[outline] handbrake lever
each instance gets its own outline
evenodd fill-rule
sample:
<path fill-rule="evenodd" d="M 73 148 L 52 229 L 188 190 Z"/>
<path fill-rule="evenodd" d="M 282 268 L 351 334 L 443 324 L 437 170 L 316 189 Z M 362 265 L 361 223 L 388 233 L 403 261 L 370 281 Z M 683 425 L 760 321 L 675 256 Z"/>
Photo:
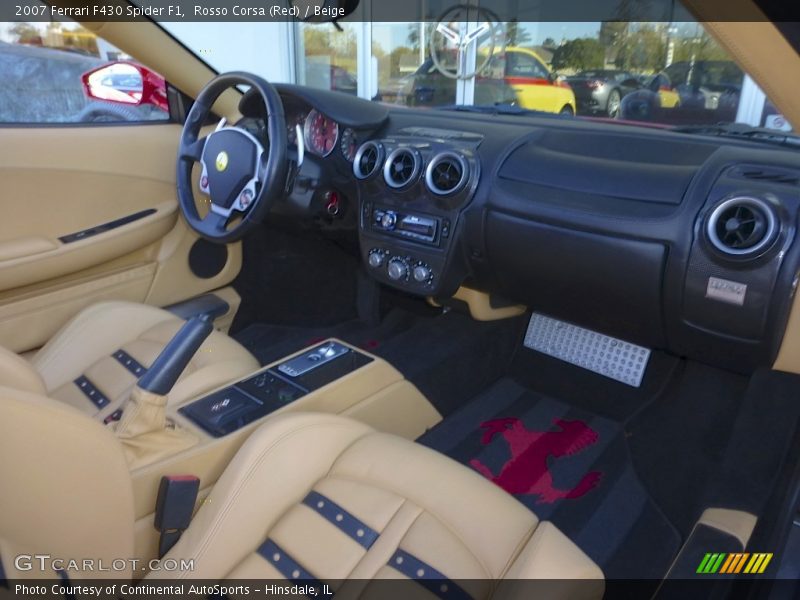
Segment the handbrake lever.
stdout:
<path fill-rule="evenodd" d="M 137 385 L 133 390 L 120 420 L 115 427 L 116 436 L 133 444 L 129 462 L 136 460 L 137 453 L 136 444 L 131 440 L 142 439 L 149 434 L 165 431 L 167 423 L 166 415 L 167 397 L 181 375 L 202 344 L 213 330 L 212 320 L 208 314 L 190 318 L 163 349 L 146 373 L 139 380 Z M 185 440 L 178 440 L 178 445 L 185 445 Z"/>
<path fill-rule="evenodd" d="M 164 348 L 147 371 L 138 381 L 138 387 L 146 391 L 163 396 L 168 395 L 183 372 L 202 344 L 213 330 L 213 325 L 208 315 L 194 316 L 186 322 Z"/>

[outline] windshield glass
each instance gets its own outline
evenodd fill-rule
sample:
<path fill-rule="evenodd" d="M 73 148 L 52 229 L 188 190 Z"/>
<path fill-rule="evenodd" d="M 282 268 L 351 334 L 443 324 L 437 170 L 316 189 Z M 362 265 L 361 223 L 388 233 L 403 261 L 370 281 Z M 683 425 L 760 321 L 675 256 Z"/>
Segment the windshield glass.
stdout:
<path fill-rule="evenodd" d="M 525 110 L 680 127 L 730 123 L 788 131 L 793 129 L 752 79 L 714 39 L 700 22 L 507 22 L 467 18 L 457 5 L 435 22 L 235 23 L 167 23 L 161 24 L 217 70 L 246 69 L 266 75 L 270 80 L 303 84 L 392 104 L 418 108 L 511 105 Z M 271 56 L 266 66 L 262 57 Z"/>

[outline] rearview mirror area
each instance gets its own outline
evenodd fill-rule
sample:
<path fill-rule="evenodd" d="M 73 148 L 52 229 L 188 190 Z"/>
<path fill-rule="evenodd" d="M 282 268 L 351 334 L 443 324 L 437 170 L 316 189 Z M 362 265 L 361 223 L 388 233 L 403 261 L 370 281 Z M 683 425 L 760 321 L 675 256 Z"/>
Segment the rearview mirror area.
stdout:
<path fill-rule="evenodd" d="M 108 102 L 138 106 L 147 105 L 152 105 L 164 111 L 169 111 L 167 96 L 166 83 L 163 77 L 139 64 L 126 61 L 116 61 L 84 73 L 81 78 L 85 94 L 88 98 Z"/>

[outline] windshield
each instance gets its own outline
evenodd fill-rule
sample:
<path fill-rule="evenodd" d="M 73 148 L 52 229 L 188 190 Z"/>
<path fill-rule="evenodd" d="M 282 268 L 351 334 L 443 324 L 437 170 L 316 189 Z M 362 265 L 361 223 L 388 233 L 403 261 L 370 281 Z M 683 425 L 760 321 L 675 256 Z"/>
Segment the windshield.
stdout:
<path fill-rule="evenodd" d="M 513 105 L 522 109 L 556 114 L 633 121 L 669 126 L 738 123 L 790 131 L 791 127 L 758 86 L 699 23 L 686 21 L 685 10 L 680 22 L 506 22 L 466 15 L 458 4 L 434 22 L 368 22 L 344 20 L 336 22 L 166 22 L 160 24 L 217 71 L 246 70 L 266 76 L 270 81 L 296 83 L 335 91 L 395 105 L 426 108 L 460 105 L 478 106 Z"/>

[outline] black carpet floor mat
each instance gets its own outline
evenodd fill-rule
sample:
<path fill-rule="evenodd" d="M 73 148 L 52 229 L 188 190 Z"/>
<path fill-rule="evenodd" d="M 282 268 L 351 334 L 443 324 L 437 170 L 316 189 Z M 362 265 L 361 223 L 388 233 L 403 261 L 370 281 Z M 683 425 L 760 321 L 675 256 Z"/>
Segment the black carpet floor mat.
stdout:
<path fill-rule="evenodd" d="M 608 579 L 657 579 L 662 577 L 679 549 L 680 536 L 654 503 L 636 475 L 621 425 L 617 422 L 526 389 L 510 378 L 503 378 L 423 436 L 418 441 L 471 467 L 512 494 L 541 519 L 552 521 L 602 568 Z"/>

